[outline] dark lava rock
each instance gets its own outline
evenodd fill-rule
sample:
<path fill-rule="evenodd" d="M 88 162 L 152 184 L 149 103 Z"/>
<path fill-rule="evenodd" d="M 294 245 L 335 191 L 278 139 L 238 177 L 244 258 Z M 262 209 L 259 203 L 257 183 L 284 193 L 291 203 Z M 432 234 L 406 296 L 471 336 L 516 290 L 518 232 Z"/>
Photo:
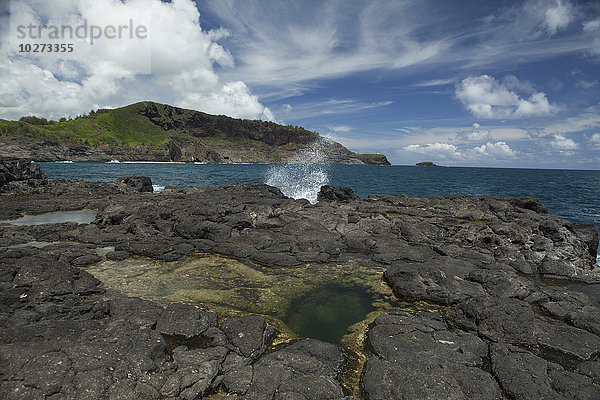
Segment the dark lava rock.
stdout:
<path fill-rule="evenodd" d="M 390 285 L 397 296 L 406 299 L 418 299 L 427 300 L 437 303 L 447 305 L 474 298 L 479 298 L 485 296 L 485 291 L 480 284 L 467 280 L 463 277 L 465 270 L 461 271 L 461 267 L 455 268 L 451 265 L 447 265 L 443 262 L 438 262 L 432 260 L 422 263 L 410 263 L 402 261 L 395 262 L 384 272 L 384 278 Z"/>
<path fill-rule="evenodd" d="M 579 373 L 568 371 L 556 364 L 545 360 L 526 350 L 513 346 L 499 343 L 490 345 L 490 357 L 492 365 L 492 371 L 504 391 L 509 397 L 517 400 L 534 399 L 591 399 L 600 398 L 600 388 L 591 377 Z"/>
<path fill-rule="evenodd" d="M 231 318 L 225 321 L 221 324 L 221 328 L 226 335 L 229 341 L 242 356 L 257 359 L 266 349 L 266 345 L 269 339 L 273 336 L 274 332 L 272 328 L 268 325 L 264 319 L 258 316 L 247 316 Z"/>
<path fill-rule="evenodd" d="M 253 367 L 253 380 L 243 398 L 251 400 L 280 399 L 343 399 L 344 395 L 340 384 L 335 380 L 341 369 L 344 358 L 340 350 L 334 345 L 310 339 L 305 339 L 262 357 Z"/>
<path fill-rule="evenodd" d="M 494 378 L 484 370 L 484 361 L 488 353 L 488 344 L 477 336 L 470 333 L 458 332 L 449 329 L 440 315 L 428 313 L 414 315 L 404 312 L 393 312 L 376 320 L 368 335 L 368 343 L 375 354 L 367 362 L 363 371 L 362 382 L 367 398 L 375 400 L 442 398 L 447 399 L 502 399 L 502 394 Z"/>
<path fill-rule="evenodd" d="M 152 181 L 149 177 L 141 176 L 128 176 L 119 178 L 114 182 L 118 185 L 124 185 L 127 189 L 128 192 L 148 192 L 152 193 L 153 191 Z"/>
<path fill-rule="evenodd" d="M 30 179 L 44 179 L 46 178 L 45 174 L 41 171 L 39 164 L 33 164 L 31 160 L 25 159 L 10 159 L 4 158 L 0 160 L 0 188 L 12 181 L 20 181 Z"/>
<path fill-rule="evenodd" d="M 520 208 L 530 210 L 540 214 L 547 214 L 548 210 L 546 206 L 538 199 L 525 197 L 520 197 L 512 200 L 512 204 Z"/>
<path fill-rule="evenodd" d="M 598 251 L 599 237 L 599 232 L 598 228 L 594 225 L 577 223 L 570 224 L 570 230 L 574 232 L 576 236 L 582 239 L 588 246 L 590 254 L 594 257 L 596 257 Z"/>
<path fill-rule="evenodd" d="M 157 326 L 157 330 L 164 335 L 176 335 L 188 338 L 199 336 L 209 328 L 217 326 L 217 314 L 210 312 L 204 312 L 191 305 L 177 303 L 168 305 L 158 320 Z"/>
<path fill-rule="evenodd" d="M 537 344 L 535 336 L 535 319 L 533 309 L 529 303 L 512 298 L 508 299 L 499 299 L 487 298 L 467 301 L 459 304 L 446 314 L 447 321 L 454 326 L 467 331 L 475 331 L 482 337 L 493 342 L 502 341 L 520 345 L 529 346 Z"/>
<path fill-rule="evenodd" d="M 109 252 L 106 254 L 106 258 L 110 260 L 119 261 L 123 260 L 129 257 L 129 253 L 125 251 L 111 251 L 113 252 Z"/>
<path fill-rule="evenodd" d="M 359 199 L 352 189 L 348 188 L 338 188 L 332 187 L 328 185 L 323 185 L 320 189 L 319 193 L 317 195 L 317 200 L 319 201 L 346 202 Z"/>

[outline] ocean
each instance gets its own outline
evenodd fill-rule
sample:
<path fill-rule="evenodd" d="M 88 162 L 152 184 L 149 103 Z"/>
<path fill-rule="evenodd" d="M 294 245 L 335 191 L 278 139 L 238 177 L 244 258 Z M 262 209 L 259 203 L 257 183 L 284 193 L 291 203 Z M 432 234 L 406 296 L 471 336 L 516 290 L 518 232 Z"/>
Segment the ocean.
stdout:
<path fill-rule="evenodd" d="M 593 224 L 600 227 L 600 171 L 487 168 L 341 165 L 297 164 L 189 164 L 167 163 L 40 163 L 47 176 L 54 179 L 78 179 L 90 181 L 113 181 L 119 177 L 129 175 L 145 175 L 151 178 L 156 191 L 162 191 L 167 184 L 177 188 L 242 183 L 266 183 L 280 188 L 284 194 L 296 198 L 306 198 L 314 202 L 320 186 L 326 184 L 338 187 L 350 187 L 362 198 L 372 194 L 405 194 L 412 197 L 426 197 L 441 195 L 461 194 L 480 197 L 486 195 L 514 197 L 526 196 L 539 198 L 548 208 L 551 214 L 574 222 Z"/>

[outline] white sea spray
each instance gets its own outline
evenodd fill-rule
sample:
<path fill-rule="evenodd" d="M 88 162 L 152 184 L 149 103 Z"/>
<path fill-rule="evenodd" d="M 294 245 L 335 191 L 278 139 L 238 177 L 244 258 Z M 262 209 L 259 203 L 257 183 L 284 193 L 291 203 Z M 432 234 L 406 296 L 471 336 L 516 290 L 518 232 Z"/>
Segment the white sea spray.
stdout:
<path fill-rule="evenodd" d="M 296 199 L 304 198 L 308 200 L 313 204 L 317 202 L 317 195 L 321 186 L 329 184 L 327 153 L 323 150 L 331 145 L 331 141 L 326 138 L 320 138 L 292 159 L 287 164 L 277 164 L 268 169 L 265 174 L 265 183 L 280 189 L 284 195 Z"/>

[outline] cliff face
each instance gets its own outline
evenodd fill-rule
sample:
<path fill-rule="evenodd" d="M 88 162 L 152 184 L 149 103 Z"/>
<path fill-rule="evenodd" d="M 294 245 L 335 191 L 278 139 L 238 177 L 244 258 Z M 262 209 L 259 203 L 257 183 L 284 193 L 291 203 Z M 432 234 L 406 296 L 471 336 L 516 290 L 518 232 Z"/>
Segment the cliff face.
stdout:
<path fill-rule="evenodd" d="M 121 161 L 164 161 L 230 163 L 302 162 L 301 153 L 318 148 L 321 157 L 316 162 L 338 164 L 390 165 L 384 155 L 354 153 L 340 144 L 323 138 L 316 133 L 297 127 L 280 125 L 272 122 L 236 119 L 224 116 L 217 116 L 150 102 L 142 102 L 114 110 L 101 110 L 91 115 L 67 121 L 36 125 L 22 121 L 0 121 L 0 156 L 8 155 L 34 159 L 38 161 L 58 161 L 62 160 L 106 162 L 115 159 Z"/>

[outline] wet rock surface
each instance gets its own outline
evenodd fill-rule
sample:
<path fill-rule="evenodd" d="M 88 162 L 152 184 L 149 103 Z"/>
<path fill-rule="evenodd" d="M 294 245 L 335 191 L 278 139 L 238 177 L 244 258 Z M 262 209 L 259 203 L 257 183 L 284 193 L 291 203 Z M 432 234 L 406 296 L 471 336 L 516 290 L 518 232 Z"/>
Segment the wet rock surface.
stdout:
<path fill-rule="evenodd" d="M 8 183 L 8 192 L 0 195 L 0 218 L 14 218 L 22 214 L 87 208 L 99 211 L 94 223 L 23 226 L 0 224 L 0 398 L 119 398 L 336 399 L 349 398 L 339 378 L 347 364 L 340 347 L 310 338 L 273 347 L 274 329 L 263 317 L 252 315 L 225 317 L 187 304 L 160 305 L 107 289 L 83 267 L 104 260 L 119 260 L 141 256 L 170 262 L 199 250 L 250 260 L 272 268 L 286 268 L 308 263 L 334 263 L 338 257 L 361 257 L 366 264 L 386 267 L 383 279 L 406 308 L 376 318 L 365 337 L 367 359 L 355 394 L 367 399 L 399 399 L 440 398 L 463 399 L 541 398 L 592 399 L 600 397 L 600 311 L 597 300 L 567 288 L 570 283 L 599 284 L 600 278 L 595 267 L 598 229 L 549 216 L 544 205 L 536 199 L 472 198 L 461 196 L 435 197 L 429 199 L 373 195 L 363 201 L 346 190 L 325 187 L 317 204 L 286 198 L 278 189 L 264 185 L 240 185 L 173 190 L 159 194 L 145 193 L 143 179 L 133 184 L 40 180 Z"/>

